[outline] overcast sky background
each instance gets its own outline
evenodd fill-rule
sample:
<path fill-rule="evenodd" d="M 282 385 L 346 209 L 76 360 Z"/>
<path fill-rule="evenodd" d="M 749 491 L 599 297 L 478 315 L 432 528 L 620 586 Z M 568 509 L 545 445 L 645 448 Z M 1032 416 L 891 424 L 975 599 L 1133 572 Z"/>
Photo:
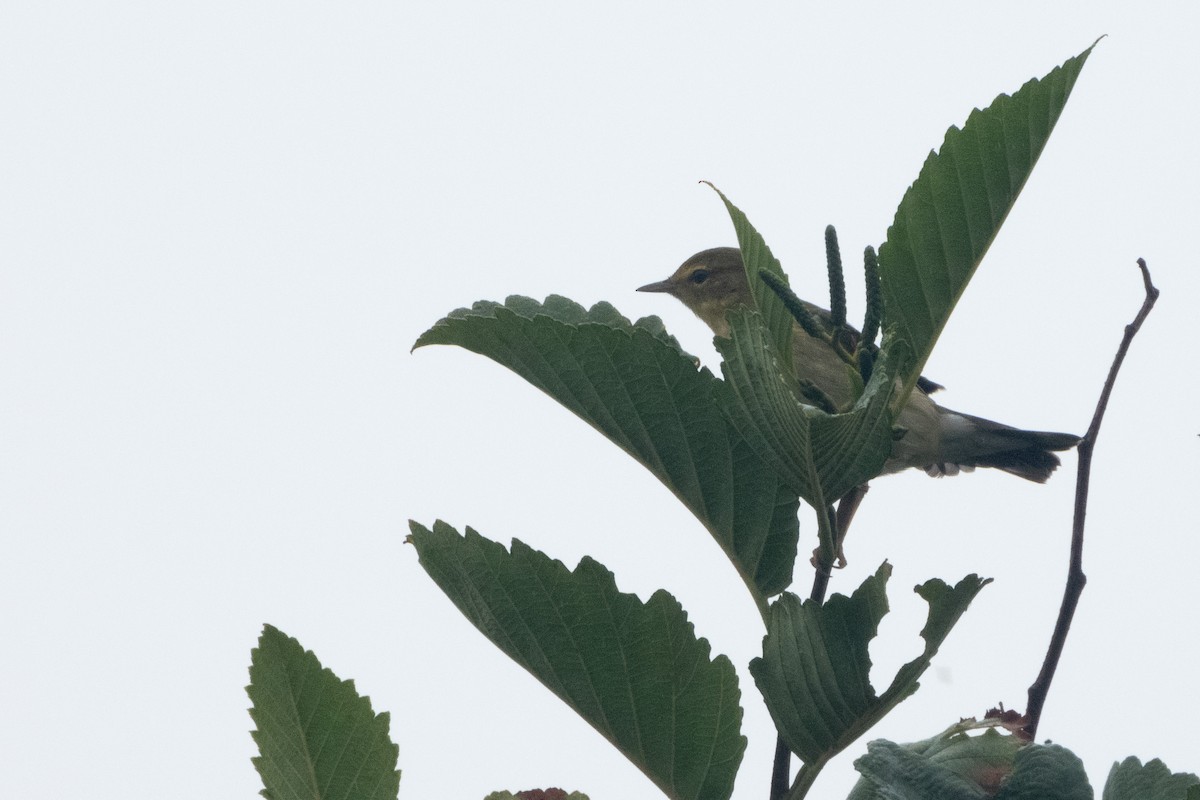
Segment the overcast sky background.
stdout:
<path fill-rule="evenodd" d="M 761 650 L 762 625 L 742 585 L 708 535 L 656 480 L 586 425 L 492 361 L 451 347 L 408 351 L 416 337 L 452 308 L 513 294 L 611 301 L 630 318 L 659 313 L 684 346 L 717 368 L 707 329 L 668 297 L 633 293 L 700 249 L 736 241 L 710 179 L 751 217 L 802 292 L 824 301 L 823 227 L 837 224 L 846 259 L 883 240 L 898 200 L 948 126 L 1109 35 L 1094 51 L 1043 157 L 925 370 L 945 386 L 944 405 L 1029 428 L 1083 432 L 1122 330 L 1143 299 L 1135 258 L 1146 257 L 1163 294 L 1121 374 L 1095 458 L 1085 568 L 1090 578 L 1040 732 L 1080 754 L 1098 790 L 1112 762 L 1131 754 L 1197 772 L 1197 519 L 1196 222 L 1200 217 L 1198 6 L 1191 3 L 847 3 L 821 10 L 734 3 L 208 3 L 6 3 L 0 14 L 0 679 L 0 797 L 253 797 L 258 790 L 245 691 L 250 652 L 265 621 L 282 628 L 391 714 L 405 798 L 481 797 L 492 789 L 561 786 L 599 798 L 654 797 L 657 790 L 595 732 L 467 624 L 403 545 L 407 521 L 443 519 L 507 544 L 515 536 L 571 566 L 590 553 L 643 599 L 662 586 L 678 597 L 700 633 L 739 667 L 748 746 L 735 797 L 765 797 L 775 735 L 744 664 Z M 893 609 L 873 650 L 878 687 L 919 650 L 925 606 L 909 589 L 932 576 L 952 582 L 973 571 L 994 578 L 950 637 L 919 692 L 867 736 L 914 741 L 1000 702 L 1022 710 L 1057 611 L 1066 564 L 1075 461 L 1043 487 L 997 473 L 933 480 L 915 471 L 874 483 L 831 589 L 847 593 L 889 558 Z M 815 795 L 844 796 L 865 739 L 828 767 Z M 815 524 L 804 515 L 801 551 L 815 544 Z"/>

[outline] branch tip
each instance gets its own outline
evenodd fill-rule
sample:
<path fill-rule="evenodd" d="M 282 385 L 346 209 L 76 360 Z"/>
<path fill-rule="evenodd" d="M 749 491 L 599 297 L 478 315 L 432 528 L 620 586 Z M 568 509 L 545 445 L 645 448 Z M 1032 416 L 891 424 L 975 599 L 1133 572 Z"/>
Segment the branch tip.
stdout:
<path fill-rule="evenodd" d="M 1159 295 L 1159 290 L 1153 285 L 1148 267 L 1144 259 L 1140 258 L 1136 262 L 1142 273 L 1145 295 L 1141 306 L 1133 321 L 1125 326 L 1123 336 L 1109 369 L 1087 431 L 1077 446 L 1078 464 L 1068 575 L 1056 624 L 1039 674 L 1028 690 L 1027 710 L 1024 719 L 1023 733 L 1031 740 L 1035 739 L 1043 708 L 1069 633 L 1074 614 L 1087 581 L 1082 566 L 1085 522 L 1093 452 L 1103 418 L 1119 371 L 1133 339 L 1152 309 Z"/>

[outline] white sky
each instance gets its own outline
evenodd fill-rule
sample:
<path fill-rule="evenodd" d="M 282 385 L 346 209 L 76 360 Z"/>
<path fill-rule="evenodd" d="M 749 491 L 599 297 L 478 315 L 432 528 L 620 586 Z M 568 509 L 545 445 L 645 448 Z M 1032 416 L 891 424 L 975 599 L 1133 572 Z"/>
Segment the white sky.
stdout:
<path fill-rule="evenodd" d="M 591 429 L 491 361 L 453 348 L 408 349 L 421 332 L 452 308 L 513 293 L 611 301 L 630 317 L 659 313 L 685 346 L 715 366 L 707 332 L 681 305 L 631 290 L 666 275 L 690 253 L 735 239 L 710 179 L 747 212 L 798 284 L 823 301 L 822 228 L 836 223 L 847 259 L 882 240 L 898 199 L 948 125 L 1109 34 L 1093 54 L 1040 164 L 927 367 L 951 407 L 1029 427 L 1083 432 L 1120 333 L 1142 302 L 1135 258 L 1145 256 L 1164 295 L 1127 361 L 1097 450 L 1085 568 L 1090 578 L 1041 733 L 1076 750 L 1099 785 L 1114 759 L 1162 757 L 1174 770 L 1200 770 L 1194 734 L 1198 541 L 1195 335 L 1200 159 L 1196 148 L 1200 6 L 1190 3 L 855 3 L 820 13 L 767 4 L 209 3 L 16 3 L 0 11 L 0 746 L 0 797 L 252 797 L 258 789 L 244 688 L 250 651 L 265 621 L 287 631 L 392 715 L 406 797 L 480 797 L 492 789 L 558 785 L 604 798 L 657 796 L 651 784 L 590 728 L 466 623 L 402 545 L 408 518 L 472 526 L 505 544 L 515 536 L 572 566 L 586 553 L 610 567 L 623 591 L 675 593 L 702 635 L 740 667 L 748 746 L 735 797 L 765 797 L 775 736 L 744 664 L 760 650 L 761 627 L 752 604 L 717 547 L 662 486 Z M 858 518 L 834 591 L 850 591 L 886 557 L 896 566 L 875 683 L 918 652 L 924 605 L 908 589 L 927 578 L 995 577 L 946 643 L 922 690 L 868 736 L 913 741 L 999 702 L 1022 709 L 1057 609 L 1065 566 L 1075 459 L 1046 487 L 985 473 L 934 482 L 918 472 L 878 481 Z M 865 740 L 829 767 L 814 796 L 844 795 Z M 803 517 L 801 550 L 813 545 L 814 524 Z"/>

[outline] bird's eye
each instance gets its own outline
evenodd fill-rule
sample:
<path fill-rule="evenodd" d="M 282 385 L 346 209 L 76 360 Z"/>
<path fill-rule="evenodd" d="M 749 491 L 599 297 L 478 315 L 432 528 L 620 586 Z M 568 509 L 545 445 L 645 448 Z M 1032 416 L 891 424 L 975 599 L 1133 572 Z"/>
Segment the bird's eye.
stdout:
<path fill-rule="evenodd" d="M 709 272 L 704 269 L 699 269 L 690 274 L 688 280 L 694 284 L 701 284 L 705 282 L 709 276 Z"/>

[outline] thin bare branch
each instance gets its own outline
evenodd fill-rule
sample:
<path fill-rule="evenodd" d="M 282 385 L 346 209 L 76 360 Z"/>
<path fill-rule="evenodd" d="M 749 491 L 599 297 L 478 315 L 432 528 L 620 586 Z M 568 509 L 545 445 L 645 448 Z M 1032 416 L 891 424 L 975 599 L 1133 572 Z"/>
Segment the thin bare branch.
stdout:
<path fill-rule="evenodd" d="M 1124 335 L 1111 365 L 1088 429 L 1078 445 L 1078 467 L 1068 576 L 1057 620 L 1040 673 L 1028 691 L 1028 701 L 1022 733 L 1031 740 L 1035 738 L 1046 698 L 1064 648 L 1074 614 L 1087 579 L 1082 568 L 1084 533 L 1092 458 L 1101 425 L 1117 375 L 1132 341 L 1153 307 L 1160 293 L 1153 284 L 1145 261 L 1139 257 L 1137 264 L 1143 275 L 1145 295 L 1141 308 L 1133 321 L 1125 327 Z"/>
<path fill-rule="evenodd" d="M 779 800 L 783 798 L 802 797 L 824 765 L 823 763 L 811 765 L 802 764 L 795 783 L 789 788 L 791 753 L 782 738 L 778 736 L 769 796 L 770 800 Z M 842 549 L 850 524 L 869 488 L 869 484 L 862 484 L 849 492 L 840 499 L 835 514 L 829 514 L 834 526 L 834 537 L 838 559 L 843 562 Z M 833 562 L 821 561 L 819 548 L 812 557 L 815 570 L 813 583 L 810 593 L 810 600 L 819 603 L 824 602 L 833 567 Z"/>

